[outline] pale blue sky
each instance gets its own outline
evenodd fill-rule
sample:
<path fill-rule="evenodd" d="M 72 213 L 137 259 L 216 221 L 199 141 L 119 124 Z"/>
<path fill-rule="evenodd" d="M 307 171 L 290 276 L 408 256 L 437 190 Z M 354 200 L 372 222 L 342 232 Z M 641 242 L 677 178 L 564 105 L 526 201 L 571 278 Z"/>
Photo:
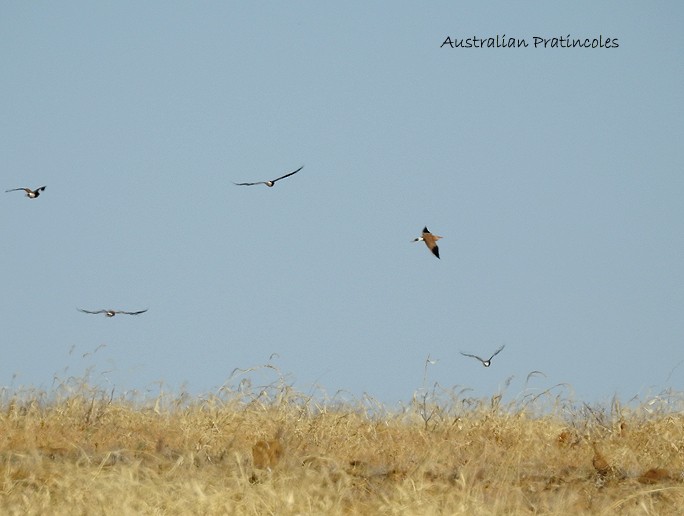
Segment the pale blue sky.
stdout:
<path fill-rule="evenodd" d="M 2 189 L 48 185 L 36 201 L 15 192 L 0 195 L 3 294 L 0 298 L 0 385 L 50 388 L 53 382 L 92 368 L 91 382 L 125 390 L 154 390 L 157 381 L 196 393 L 210 392 L 225 383 L 233 370 L 273 362 L 301 392 L 317 384 L 328 392 L 366 393 L 386 403 L 407 401 L 422 384 L 426 356 L 439 360 L 429 368 L 428 383 L 473 388 L 472 396 L 492 396 L 513 376 L 508 395 L 523 394 L 528 372 L 544 371 L 526 386 L 538 390 L 566 381 L 580 400 L 591 401 L 684 389 L 684 295 L 684 36 L 684 6 L 679 2 L 467 2 L 337 2 L 14 2 L 0 3 L 0 162 Z M 499 34 L 532 40 L 533 36 L 614 37 L 621 45 L 615 49 L 439 49 L 444 37 L 493 36 Z M 108 318 L 78 313 L 77 308 L 150 309 L 142 316 Z M 441 261 L 434 258 L 422 243 L 411 243 L 425 225 L 440 236 Z M 231 183 L 272 179 L 303 165 L 302 172 L 274 186 L 237 187 Z M 506 348 L 487 370 L 458 351 L 488 355 L 504 343 Z"/>

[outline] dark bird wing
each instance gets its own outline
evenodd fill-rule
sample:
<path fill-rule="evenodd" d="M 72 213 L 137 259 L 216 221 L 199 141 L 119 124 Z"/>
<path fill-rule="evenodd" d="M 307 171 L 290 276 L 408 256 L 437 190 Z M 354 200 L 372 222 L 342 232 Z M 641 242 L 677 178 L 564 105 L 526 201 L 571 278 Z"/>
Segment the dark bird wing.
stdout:
<path fill-rule="evenodd" d="M 133 312 L 123 311 L 119 311 L 116 313 L 120 313 L 130 315 L 138 315 L 146 312 L 149 309 L 144 309 L 144 310 Z"/>
<path fill-rule="evenodd" d="M 423 234 L 428 233 L 430 233 L 427 227 L 424 227 L 423 232 Z"/>
<path fill-rule="evenodd" d="M 5 191 L 6 193 L 10 192 L 23 190 L 24 191 L 28 191 L 28 189 L 24 188 L 17 188 L 13 189 L 10 189 Z"/>
<path fill-rule="evenodd" d="M 93 314 L 98 314 L 105 313 L 106 311 L 106 310 L 90 311 L 78 308 L 78 310 L 84 313 Z"/>
<path fill-rule="evenodd" d="M 478 356 L 461 352 L 462 355 L 468 357 L 474 358 L 478 360 L 483 363 L 485 362 L 485 360 Z"/>
<path fill-rule="evenodd" d="M 493 358 L 501 352 L 505 347 L 505 345 L 502 345 L 497 351 L 493 353 L 489 360 L 491 361 L 492 359 Z"/>
<path fill-rule="evenodd" d="M 35 191 L 38 192 L 44 191 L 46 188 L 46 186 L 42 186 L 42 187 L 36 189 Z"/>
<path fill-rule="evenodd" d="M 254 182 L 250 183 L 232 183 L 239 186 L 251 186 L 261 184 L 266 184 L 266 182 Z"/>
<path fill-rule="evenodd" d="M 282 179 L 286 178 L 295 174 L 300 171 L 303 167 L 303 166 L 296 170 L 280 177 L 271 181 L 273 183 L 274 183 Z"/>
<path fill-rule="evenodd" d="M 439 249 L 437 245 L 434 245 L 433 249 L 432 247 L 432 252 L 438 259 L 440 258 L 439 253 Z"/>

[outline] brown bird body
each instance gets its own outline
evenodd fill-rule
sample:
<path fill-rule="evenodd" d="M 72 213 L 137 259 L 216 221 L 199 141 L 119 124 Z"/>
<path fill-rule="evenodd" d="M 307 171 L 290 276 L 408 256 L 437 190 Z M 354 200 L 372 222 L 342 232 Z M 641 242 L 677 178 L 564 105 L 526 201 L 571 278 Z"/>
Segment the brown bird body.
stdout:
<path fill-rule="evenodd" d="M 612 469 L 611 465 L 607 460 L 603 453 L 599 450 L 596 442 L 593 442 L 592 445 L 594 451 L 594 455 L 592 459 L 592 464 L 594 468 L 600 477 L 604 477 L 610 473 Z"/>
<path fill-rule="evenodd" d="M 436 242 L 443 237 L 430 233 L 427 227 L 424 227 L 421 237 L 414 239 L 414 242 L 420 241 L 424 241 L 429 250 L 439 259 L 439 249 Z"/>

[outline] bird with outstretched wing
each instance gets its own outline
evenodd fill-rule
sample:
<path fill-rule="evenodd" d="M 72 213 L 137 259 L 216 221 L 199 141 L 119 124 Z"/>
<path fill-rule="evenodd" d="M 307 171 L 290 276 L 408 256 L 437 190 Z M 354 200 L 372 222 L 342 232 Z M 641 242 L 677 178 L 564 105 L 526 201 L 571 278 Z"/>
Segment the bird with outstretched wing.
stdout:
<path fill-rule="evenodd" d="M 91 314 L 105 314 L 106 317 L 113 317 L 117 314 L 138 315 L 144 313 L 148 311 L 148 309 L 132 312 L 120 310 L 105 310 L 105 309 L 94 311 L 85 310 L 79 308 L 78 310 L 84 313 Z"/>
<path fill-rule="evenodd" d="M 503 345 L 487 359 L 486 360 L 478 356 L 461 352 L 462 355 L 467 357 L 474 358 L 478 360 L 482 363 L 484 367 L 489 367 L 491 364 L 491 360 L 497 355 L 504 349 L 505 345 Z"/>
<path fill-rule="evenodd" d="M 6 190 L 5 193 L 16 191 L 22 191 L 26 192 L 26 196 L 32 199 L 33 199 L 37 198 L 40 194 L 40 193 L 46 189 L 46 186 L 42 186 L 34 190 L 25 187 Z"/>
<path fill-rule="evenodd" d="M 298 169 L 294 171 L 277 178 L 273 180 L 267 181 L 263 181 L 247 183 L 234 183 L 235 185 L 242 186 L 251 186 L 260 184 L 264 184 L 269 187 L 273 187 L 277 181 L 291 176 L 295 174 L 300 171 L 303 167 L 303 166 Z"/>
<path fill-rule="evenodd" d="M 443 237 L 430 233 L 427 227 L 424 227 L 422 234 L 422 236 L 417 238 L 413 240 L 415 242 L 420 241 L 424 241 L 429 250 L 438 258 L 440 258 L 438 244 L 437 246 L 437 241 Z"/>

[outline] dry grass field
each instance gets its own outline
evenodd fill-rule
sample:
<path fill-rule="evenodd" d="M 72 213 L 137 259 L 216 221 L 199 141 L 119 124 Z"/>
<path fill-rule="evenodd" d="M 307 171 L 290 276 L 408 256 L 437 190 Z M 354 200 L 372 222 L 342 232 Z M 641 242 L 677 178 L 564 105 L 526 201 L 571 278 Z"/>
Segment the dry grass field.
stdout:
<path fill-rule="evenodd" d="M 77 383 L 55 387 L 54 392 L 30 391 L 3 394 L 0 410 L 1 514 L 254 514 L 469 514 L 681 514 L 684 509 L 684 432 L 683 397 L 670 393 L 623 408 L 618 402 L 604 408 L 570 401 L 550 392 L 522 398 L 503 406 L 499 397 L 485 400 L 467 399 L 451 391 L 419 391 L 409 405 L 389 409 L 369 398 L 358 401 L 319 400 L 294 392 L 283 381 L 263 388 L 251 388 L 247 382 L 205 397 L 160 394 L 148 399 L 134 399 Z"/>

